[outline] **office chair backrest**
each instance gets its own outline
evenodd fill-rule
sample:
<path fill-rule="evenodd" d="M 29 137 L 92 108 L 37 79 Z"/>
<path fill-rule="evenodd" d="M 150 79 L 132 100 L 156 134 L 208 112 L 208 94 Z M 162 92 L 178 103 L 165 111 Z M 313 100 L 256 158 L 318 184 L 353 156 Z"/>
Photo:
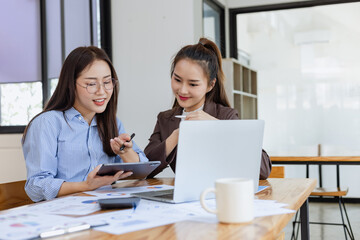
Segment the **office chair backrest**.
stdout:
<path fill-rule="evenodd" d="M 33 203 L 32 201 L 27 195 L 24 189 L 25 183 L 27 181 L 19 181 L 15 182 L 12 182 L 0 184 L 0 210 L 3 210 L 28 204 Z"/>
<path fill-rule="evenodd" d="M 269 178 L 283 178 L 285 177 L 284 166 L 272 166 L 272 168 L 271 172 L 269 176 Z"/>

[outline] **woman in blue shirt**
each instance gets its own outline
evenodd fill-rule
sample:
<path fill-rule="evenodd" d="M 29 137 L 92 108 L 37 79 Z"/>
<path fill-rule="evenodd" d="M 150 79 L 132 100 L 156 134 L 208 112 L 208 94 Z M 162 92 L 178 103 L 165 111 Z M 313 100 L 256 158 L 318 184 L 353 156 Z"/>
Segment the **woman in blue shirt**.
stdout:
<path fill-rule="evenodd" d="M 78 47 L 71 52 L 64 62 L 56 89 L 43 111 L 32 119 L 25 130 L 22 141 L 23 145 L 23 151 L 27 168 L 27 180 L 25 189 L 29 197 L 34 201 L 48 200 L 60 196 L 82 191 L 89 191 L 127 177 L 133 173 L 119 172 L 113 176 L 96 176 L 101 164 L 117 162 L 130 162 L 149 161 L 136 144 L 130 141 L 130 137 L 125 131 L 123 124 L 116 117 L 118 94 L 118 85 L 116 72 L 110 60 L 104 51 L 96 47 Z M 120 146 L 124 144 L 125 148 L 120 152 Z"/>

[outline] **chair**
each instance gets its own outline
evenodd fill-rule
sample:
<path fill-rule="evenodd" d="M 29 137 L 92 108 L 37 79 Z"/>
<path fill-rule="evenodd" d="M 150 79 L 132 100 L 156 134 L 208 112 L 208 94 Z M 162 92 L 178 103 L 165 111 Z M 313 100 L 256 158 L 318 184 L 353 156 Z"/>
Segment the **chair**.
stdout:
<path fill-rule="evenodd" d="M 346 235 L 349 235 L 350 239 L 354 240 L 354 236 L 348 216 L 345 206 L 345 204 L 342 197 L 346 196 L 348 192 L 348 188 L 346 187 L 341 188 L 339 185 L 338 187 L 334 188 L 326 188 L 322 187 L 316 188 L 314 190 L 310 195 L 310 196 L 327 197 L 333 197 L 338 200 L 340 213 L 341 215 L 342 223 L 319 222 L 309 222 L 309 224 L 332 225 L 344 226 L 343 227 L 344 229 L 345 239 L 348 239 Z M 297 211 L 295 216 L 295 220 L 293 222 L 293 229 L 291 239 L 297 239 L 299 231 L 300 222 L 298 219 L 298 211 Z M 345 223 L 343 212 L 345 213 L 346 218 L 347 222 Z M 297 228 L 295 232 L 295 229 L 295 228 L 297 224 Z M 307 166 L 307 173 L 308 171 L 308 164 Z"/>
<path fill-rule="evenodd" d="M 284 166 L 272 166 L 272 169 L 270 174 L 268 178 L 284 178 L 285 175 Z M 285 232 L 281 231 L 283 232 L 280 232 L 278 236 L 274 239 L 279 240 L 284 240 L 285 238 Z"/>
<path fill-rule="evenodd" d="M 15 182 L 12 182 L 0 184 L 0 210 L 5 210 L 11 208 L 33 203 L 32 201 L 27 195 L 24 189 L 25 183 L 25 181 L 19 181 Z"/>
<path fill-rule="evenodd" d="M 284 178 L 285 176 L 284 170 L 284 166 L 272 166 L 272 169 L 270 174 L 268 178 Z"/>

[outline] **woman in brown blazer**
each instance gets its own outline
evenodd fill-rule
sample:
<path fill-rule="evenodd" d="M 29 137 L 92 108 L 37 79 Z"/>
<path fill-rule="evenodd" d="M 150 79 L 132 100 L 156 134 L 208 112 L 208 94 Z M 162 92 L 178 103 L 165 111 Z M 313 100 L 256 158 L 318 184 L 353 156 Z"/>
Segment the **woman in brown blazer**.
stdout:
<path fill-rule="evenodd" d="M 149 140 L 150 141 L 144 151 L 150 161 L 161 161 L 161 165 L 148 176 L 153 177 L 159 173 L 169 165 L 175 173 L 177 148 L 180 121 L 187 120 L 220 120 L 239 119 L 237 111 L 231 108 L 225 92 L 224 83 L 224 76 L 221 63 L 221 54 L 215 43 L 205 38 L 201 38 L 197 44 L 185 46 L 176 54 L 171 67 L 171 85 L 175 98 L 172 109 L 159 113 L 154 131 Z M 263 149 L 260 173 L 260 179 L 266 179 L 271 171 L 271 161 L 267 154 Z"/>

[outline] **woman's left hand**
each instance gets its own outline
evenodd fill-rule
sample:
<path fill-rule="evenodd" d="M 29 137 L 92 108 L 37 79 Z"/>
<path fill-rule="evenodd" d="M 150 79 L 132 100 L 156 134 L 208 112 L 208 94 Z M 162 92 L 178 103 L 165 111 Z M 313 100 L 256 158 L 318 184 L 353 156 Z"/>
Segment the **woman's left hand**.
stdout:
<path fill-rule="evenodd" d="M 218 119 L 210 115 L 202 110 L 194 112 L 193 112 L 187 115 L 185 119 L 186 120 L 218 120 Z"/>
<path fill-rule="evenodd" d="M 109 185 L 114 182 L 118 180 L 123 179 L 134 174 L 131 172 L 118 171 L 115 175 L 111 176 L 101 176 L 97 175 L 97 173 L 99 170 L 101 166 L 102 165 L 98 165 L 96 168 L 89 173 L 85 181 L 83 182 L 81 182 L 85 185 L 85 189 L 88 190 L 93 190 L 98 188 L 102 186 Z"/>
<path fill-rule="evenodd" d="M 123 154 L 132 149 L 133 144 L 131 140 L 130 142 L 130 135 L 126 133 L 123 133 L 123 134 L 110 140 L 110 144 L 112 149 L 114 153 L 118 155 Z M 121 151 L 119 150 L 124 143 L 125 148 Z"/>

